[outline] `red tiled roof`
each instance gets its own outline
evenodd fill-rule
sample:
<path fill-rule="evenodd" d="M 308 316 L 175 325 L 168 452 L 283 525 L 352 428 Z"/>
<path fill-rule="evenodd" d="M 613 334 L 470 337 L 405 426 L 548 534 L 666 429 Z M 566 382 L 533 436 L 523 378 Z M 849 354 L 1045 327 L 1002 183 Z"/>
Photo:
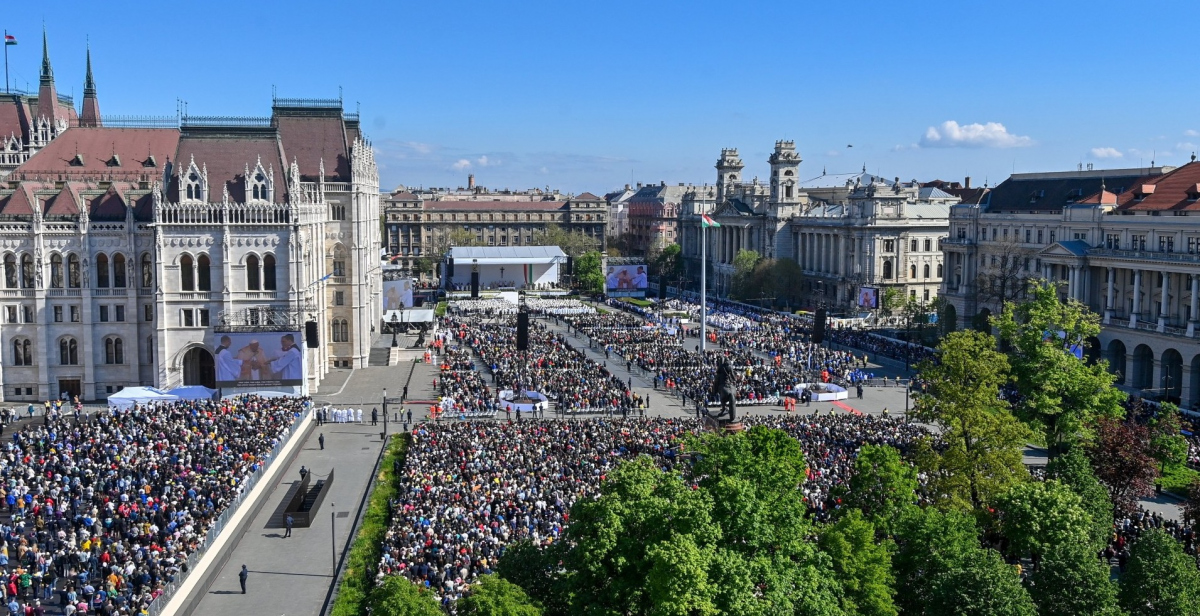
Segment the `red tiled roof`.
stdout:
<path fill-rule="evenodd" d="M 1197 185 L 1200 181 L 1200 162 L 1191 162 L 1163 175 L 1145 177 L 1133 182 L 1111 202 L 1116 205 L 1118 210 L 1129 211 L 1200 211 L 1200 196 L 1196 192 Z"/>
<path fill-rule="evenodd" d="M 558 201 L 538 201 L 534 202 L 522 201 L 515 202 L 501 201 L 426 201 L 424 205 L 426 210 L 466 210 L 519 211 L 551 211 L 558 210 L 564 207 L 567 203 Z"/>
<path fill-rule="evenodd" d="M 80 212 L 78 201 L 71 182 L 66 182 L 60 192 L 44 201 L 44 214 L 48 216 L 77 216 Z"/>
<path fill-rule="evenodd" d="M 180 140 L 176 158 L 178 171 L 185 173 L 193 158 L 197 167 L 201 169 L 207 168 L 209 185 L 208 202 L 218 202 L 222 201 L 222 187 L 227 188 L 232 202 L 245 202 L 246 183 L 244 177 L 247 165 L 252 173 L 260 159 L 264 170 L 274 171 L 274 201 L 281 204 L 286 201 L 286 168 L 283 162 L 283 153 L 280 142 L 275 136 L 266 134 L 199 134 L 195 135 L 184 135 Z M 166 196 L 171 201 L 179 201 L 179 178 L 176 172 L 172 176 Z"/>
<path fill-rule="evenodd" d="M 603 201 L 604 199 L 593 194 L 589 192 L 585 192 L 575 197 L 574 200 L 581 201 Z"/>
<path fill-rule="evenodd" d="M 103 195 L 93 198 L 89 206 L 90 218 L 94 220 L 102 220 L 115 221 L 124 220 L 126 215 L 126 202 L 115 185 L 111 185 Z"/>
<path fill-rule="evenodd" d="M 415 195 L 410 192 L 400 192 L 389 195 L 388 199 L 396 201 L 412 201 L 418 199 Z"/>
<path fill-rule="evenodd" d="M 116 128 L 88 128 L 74 127 L 68 129 L 18 168 L 14 173 L 21 177 L 47 177 L 65 173 L 73 178 L 92 178 L 97 179 L 114 177 L 129 179 L 161 177 L 165 163 L 175 152 L 179 139 L 179 131 L 174 129 Z M 154 156 L 155 166 L 149 167 L 142 165 L 150 156 Z M 119 166 L 109 165 L 115 152 L 119 161 Z M 71 164 L 77 154 L 83 165 Z"/>
<path fill-rule="evenodd" d="M 310 117 L 282 115 L 276 117 L 279 133 L 285 150 L 289 156 L 294 158 L 299 166 L 301 175 L 315 178 L 319 173 L 321 162 L 323 158 L 326 180 L 348 182 L 351 178 L 348 154 L 348 147 L 343 122 L 340 117 Z"/>
<path fill-rule="evenodd" d="M 26 216 L 34 214 L 33 204 L 36 200 L 30 192 L 30 187 L 23 183 L 21 183 L 10 196 L 0 199 L 0 213 L 5 215 Z"/>
<path fill-rule="evenodd" d="M 7 139 L 14 136 L 23 140 L 27 138 L 30 128 L 30 113 L 22 98 L 14 96 L 11 100 L 0 100 L 0 139 Z"/>

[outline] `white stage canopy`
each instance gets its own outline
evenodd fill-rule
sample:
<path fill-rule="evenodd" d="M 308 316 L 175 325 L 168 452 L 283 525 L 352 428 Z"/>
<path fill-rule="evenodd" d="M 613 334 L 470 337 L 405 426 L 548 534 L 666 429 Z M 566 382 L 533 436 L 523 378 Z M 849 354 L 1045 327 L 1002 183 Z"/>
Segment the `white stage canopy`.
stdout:
<path fill-rule="evenodd" d="M 107 402 L 110 407 L 116 407 L 123 410 L 130 408 L 135 404 L 146 404 L 154 402 L 179 400 L 177 396 L 161 390 L 149 387 L 132 387 L 123 389 L 119 392 L 108 397 Z"/>
<path fill-rule="evenodd" d="M 218 390 L 200 385 L 195 385 L 191 386 L 184 386 L 173 389 L 165 393 L 176 396 L 179 400 L 211 400 Z"/>
<path fill-rule="evenodd" d="M 447 257 L 455 259 L 456 267 L 466 267 L 468 272 L 471 265 L 476 261 L 481 265 L 536 264 L 566 263 L 566 255 L 558 246 L 532 246 L 480 247 L 452 247 Z"/>

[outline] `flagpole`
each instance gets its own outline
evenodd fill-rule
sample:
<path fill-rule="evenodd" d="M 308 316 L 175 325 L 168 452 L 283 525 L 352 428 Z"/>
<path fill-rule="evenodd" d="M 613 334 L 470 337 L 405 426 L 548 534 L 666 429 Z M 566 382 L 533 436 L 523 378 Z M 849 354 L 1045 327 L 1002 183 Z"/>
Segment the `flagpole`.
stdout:
<path fill-rule="evenodd" d="M 9 81 L 8 58 L 8 37 L 6 28 L 4 32 L 5 38 L 4 44 L 5 54 L 5 64 L 6 86 L 6 93 L 10 93 Z"/>
<path fill-rule="evenodd" d="M 707 226 L 703 218 L 701 219 L 702 231 L 702 254 L 701 271 L 700 300 L 701 312 L 700 310 L 701 332 L 701 339 L 700 348 L 702 354 L 706 352 L 706 279 L 707 259 L 706 255 L 707 237 Z"/>

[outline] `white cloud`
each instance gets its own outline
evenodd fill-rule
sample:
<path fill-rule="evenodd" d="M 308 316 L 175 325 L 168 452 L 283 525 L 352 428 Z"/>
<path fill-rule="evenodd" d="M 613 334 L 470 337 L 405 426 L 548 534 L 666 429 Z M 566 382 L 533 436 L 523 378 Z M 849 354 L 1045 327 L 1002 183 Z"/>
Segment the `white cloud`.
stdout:
<path fill-rule="evenodd" d="M 1184 135 L 1190 137 L 1196 137 L 1200 136 L 1200 131 L 1193 129 L 1188 129 L 1183 132 Z"/>
<path fill-rule="evenodd" d="M 1199 148 L 1197 145 L 1191 142 L 1180 142 L 1175 144 L 1175 148 L 1178 150 L 1191 151 L 1195 151 Z"/>
<path fill-rule="evenodd" d="M 1000 148 L 1023 147 L 1033 145 L 1033 140 L 1027 136 L 1021 136 L 1009 133 L 1004 125 L 996 122 L 989 122 L 985 124 L 975 123 L 960 125 L 955 121 L 951 120 L 942 123 L 939 127 L 928 127 L 920 142 L 921 147 L 987 147 Z"/>
<path fill-rule="evenodd" d="M 487 155 L 482 155 L 475 161 L 480 167 L 497 166 L 502 162 L 497 159 L 489 159 Z"/>
<path fill-rule="evenodd" d="M 825 155 L 829 157 L 837 157 L 841 155 L 842 153 L 840 150 L 832 149 L 825 152 Z"/>
<path fill-rule="evenodd" d="M 547 167 L 543 166 L 539 168 L 539 172 L 544 175 L 549 173 L 549 171 Z"/>
<path fill-rule="evenodd" d="M 452 165 L 453 169 L 461 171 L 467 169 L 471 167 L 471 162 L 466 159 L 460 159 Z"/>
<path fill-rule="evenodd" d="M 1090 149 L 1091 156 L 1098 158 L 1118 158 L 1123 157 L 1123 153 L 1115 148 L 1109 147 L 1096 147 Z"/>

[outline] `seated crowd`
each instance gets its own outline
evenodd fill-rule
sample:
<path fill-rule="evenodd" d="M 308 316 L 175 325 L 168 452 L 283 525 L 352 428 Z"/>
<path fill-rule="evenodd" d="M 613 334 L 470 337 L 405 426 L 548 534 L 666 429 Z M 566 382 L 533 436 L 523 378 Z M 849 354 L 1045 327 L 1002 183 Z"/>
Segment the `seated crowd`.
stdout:
<path fill-rule="evenodd" d="M 52 410 L 40 420 L 25 425 L 5 441 L 0 459 L 0 497 L 5 515 L 0 519 L 0 569 L 8 582 L 5 602 L 14 601 L 44 610 L 40 603 L 55 603 L 63 613 L 139 614 L 164 592 L 164 587 L 187 572 L 190 558 L 204 548 L 206 536 L 219 516 L 240 496 L 248 479 L 260 469 L 267 456 L 285 439 L 295 418 L 308 406 L 304 398 L 259 398 L 250 396 L 234 400 L 171 402 L 71 416 Z"/>

